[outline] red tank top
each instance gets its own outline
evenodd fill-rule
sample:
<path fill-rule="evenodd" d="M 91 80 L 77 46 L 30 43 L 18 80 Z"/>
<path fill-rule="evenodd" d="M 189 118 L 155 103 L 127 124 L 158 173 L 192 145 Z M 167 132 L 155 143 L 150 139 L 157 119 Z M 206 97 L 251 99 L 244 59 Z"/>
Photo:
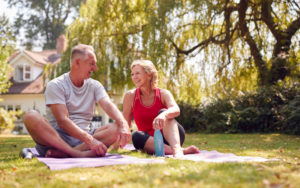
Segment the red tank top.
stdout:
<path fill-rule="evenodd" d="M 154 136 L 154 132 L 153 125 L 152 124 L 155 117 L 157 117 L 159 111 L 164 108 L 168 108 L 161 102 L 161 95 L 159 87 L 155 89 L 155 95 L 153 104 L 149 106 L 146 106 L 142 103 L 140 93 L 140 88 L 137 88 L 135 94 L 135 98 L 133 104 L 133 108 L 132 113 L 136 124 L 139 131 L 143 131 L 147 132 L 150 136 Z"/>

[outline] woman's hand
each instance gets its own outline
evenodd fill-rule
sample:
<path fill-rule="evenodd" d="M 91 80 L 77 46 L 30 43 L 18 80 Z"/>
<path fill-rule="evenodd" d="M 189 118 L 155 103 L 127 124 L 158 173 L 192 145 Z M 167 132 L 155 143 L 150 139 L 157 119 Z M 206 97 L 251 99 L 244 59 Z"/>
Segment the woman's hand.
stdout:
<path fill-rule="evenodd" d="M 167 120 L 165 115 L 163 114 L 165 113 L 162 113 L 158 115 L 153 121 L 153 129 L 161 129 L 165 126 L 166 120 Z"/>

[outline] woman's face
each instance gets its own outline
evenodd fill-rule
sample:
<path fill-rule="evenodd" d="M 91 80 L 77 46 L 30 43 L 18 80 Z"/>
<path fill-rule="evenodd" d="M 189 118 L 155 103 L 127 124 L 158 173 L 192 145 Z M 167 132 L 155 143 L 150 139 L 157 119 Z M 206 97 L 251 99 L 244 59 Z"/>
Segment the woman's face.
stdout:
<path fill-rule="evenodd" d="M 132 68 L 131 77 L 136 87 L 140 87 L 148 84 L 150 85 L 151 75 L 147 74 L 143 67 L 139 65 L 136 65 Z"/>

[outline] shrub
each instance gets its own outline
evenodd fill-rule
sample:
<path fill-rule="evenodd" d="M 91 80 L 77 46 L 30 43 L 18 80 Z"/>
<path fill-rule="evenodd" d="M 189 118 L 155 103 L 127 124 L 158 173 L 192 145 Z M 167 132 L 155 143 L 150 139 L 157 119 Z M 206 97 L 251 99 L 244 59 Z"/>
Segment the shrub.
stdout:
<path fill-rule="evenodd" d="M 181 112 L 179 118 L 178 116 L 177 120 L 184 128 L 187 132 L 197 131 L 201 130 L 205 130 L 204 124 L 202 124 L 200 117 L 204 115 L 202 114 L 197 106 L 198 105 L 191 105 L 180 101 L 178 103 Z"/>
<path fill-rule="evenodd" d="M 282 115 L 284 116 L 283 120 L 284 132 L 289 134 L 293 134 L 300 135 L 300 96 L 298 95 L 286 105 L 283 107 L 282 111 Z"/>
<path fill-rule="evenodd" d="M 14 121 L 17 120 L 18 116 L 21 116 L 23 112 L 19 110 L 20 111 L 9 111 L 9 112 L 5 110 L 2 108 L 0 108 L 0 133 L 4 131 L 5 130 L 11 130 L 13 129 L 15 125 L 14 126 Z"/>
<path fill-rule="evenodd" d="M 252 93 L 247 93 L 237 97 L 230 96 L 224 99 L 217 99 L 211 103 L 205 106 L 198 105 L 198 107 L 180 102 L 179 104 L 182 113 L 178 119 L 187 131 L 199 131 L 212 133 L 216 133 L 220 132 L 225 133 L 233 133 L 272 132 L 279 132 L 300 135 L 300 88 L 298 84 L 293 87 L 276 86 L 261 88 Z"/>

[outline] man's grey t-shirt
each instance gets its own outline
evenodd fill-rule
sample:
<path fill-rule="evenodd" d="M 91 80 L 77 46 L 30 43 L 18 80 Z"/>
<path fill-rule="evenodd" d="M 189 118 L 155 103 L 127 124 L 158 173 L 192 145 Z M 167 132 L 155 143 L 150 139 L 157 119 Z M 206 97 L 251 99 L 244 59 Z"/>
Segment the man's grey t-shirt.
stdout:
<path fill-rule="evenodd" d="M 62 104 L 66 105 L 69 114 L 69 118 L 78 126 L 82 129 L 86 131 L 90 131 L 90 123 L 94 113 L 95 104 L 104 97 L 109 97 L 105 90 L 102 84 L 98 81 L 90 78 L 85 80 L 83 86 L 77 87 L 71 82 L 70 77 L 68 72 L 50 81 L 47 85 L 45 92 L 46 106 L 47 104 L 46 112 L 46 116 L 48 120 L 53 127 L 57 127 L 58 125 L 56 120 L 49 106 L 51 104 Z"/>

